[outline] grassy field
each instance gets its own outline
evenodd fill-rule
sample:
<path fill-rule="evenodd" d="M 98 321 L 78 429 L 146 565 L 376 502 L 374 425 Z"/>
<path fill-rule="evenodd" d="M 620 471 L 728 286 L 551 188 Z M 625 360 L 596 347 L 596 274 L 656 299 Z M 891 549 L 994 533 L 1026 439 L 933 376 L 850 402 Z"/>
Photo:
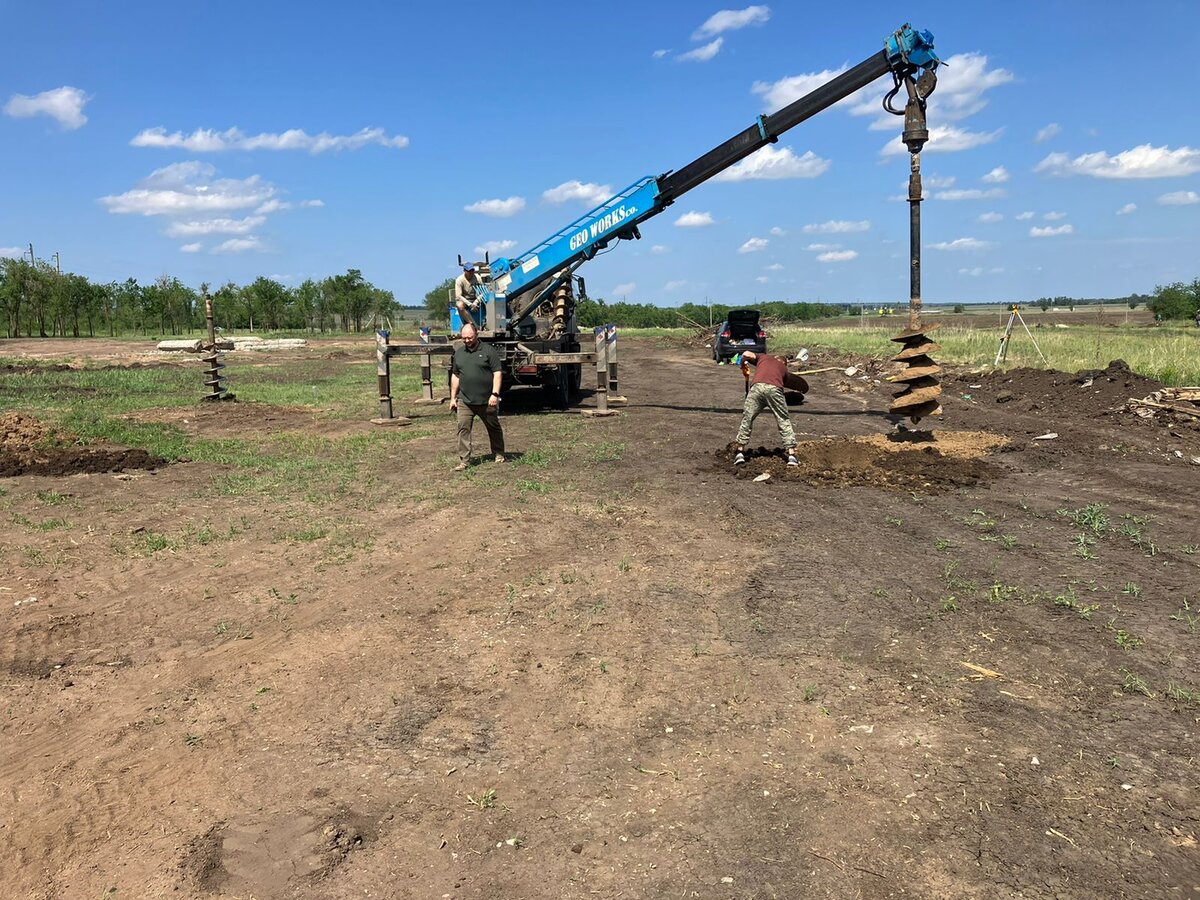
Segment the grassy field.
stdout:
<path fill-rule="evenodd" d="M 1155 327 L 1128 326 L 1100 326 L 1082 323 L 1065 328 L 1039 328 L 1031 321 L 1032 332 L 1050 367 L 1065 371 L 1102 368 L 1115 359 L 1124 359 L 1134 371 L 1173 386 L 1200 384 L 1200 329 L 1180 324 Z M 895 346 L 888 340 L 903 328 L 903 318 L 897 317 L 882 323 L 868 318 L 866 326 L 818 327 L 784 326 L 771 330 L 771 349 L 783 351 L 823 347 L 876 357 L 888 355 Z M 938 361 L 975 366 L 992 366 L 997 350 L 1002 328 L 989 329 L 943 326 L 932 334 L 943 349 L 937 354 Z M 1006 366 L 1044 366 L 1029 336 L 1018 326 L 1011 340 Z M 690 329 L 624 329 L 625 334 L 665 338 L 691 335 Z"/>
<path fill-rule="evenodd" d="M 0 379 L 0 409 L 27 412 L 78 437 L 81 442 L 104 440 L 139 448 L 169 461 L 184 459 L 230 465 L 236 467 L 213 486 L 217 495 L 249 491 L 281 493 L 315 500 L 328 495 L 367 491 L 372 476 L 394 445 L 427 434 L 420 428 L 338 435 L 337 423 L 364 422 L 377 412 L 371 390 L 375 362 L 349 363 L 332 371 L 323 360 L 293 360 L 242 368 L 229 381 L 240 402 L 312 411 L 317 429 L 324 422 L 334 435 L 261 432 L 239 437 L 191 435 L 174 423 L 139 420 L 137 412 L 195 406 L 202 388 L 198 368 L 169 366 L 143 369 L 91 368 L 56 371 L 48 363 L 0 357 L 0 365 L 27 365 L 33 370 Z M 412 366 L 395 366 L 392 383 L 398 396 L 416 395 L 420 383 Z"/>

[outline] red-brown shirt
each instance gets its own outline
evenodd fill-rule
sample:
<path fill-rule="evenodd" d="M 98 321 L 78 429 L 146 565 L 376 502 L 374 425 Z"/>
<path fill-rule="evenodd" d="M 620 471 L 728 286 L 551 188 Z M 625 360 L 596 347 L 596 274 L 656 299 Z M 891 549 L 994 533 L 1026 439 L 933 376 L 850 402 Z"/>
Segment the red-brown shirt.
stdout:
<path fill-rule="evenodd" d="M 787 373 L 787 367 L 785 361 L 779 357 L 760 354 L 756 354 L 755 359 L 751 361 L 755 366 L 755 372 L 752 383 L 757 384 L 766 384 L 778 387 L 782 390 L 784 386 L 784 379 Z"/>

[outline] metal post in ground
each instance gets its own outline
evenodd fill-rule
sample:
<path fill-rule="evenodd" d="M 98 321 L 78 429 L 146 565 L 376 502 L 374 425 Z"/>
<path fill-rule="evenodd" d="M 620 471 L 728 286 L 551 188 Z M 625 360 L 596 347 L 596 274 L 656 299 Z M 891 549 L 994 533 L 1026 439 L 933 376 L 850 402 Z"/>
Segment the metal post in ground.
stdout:
<path fill-rule="evenodd" d="M 618 380 L 617 349 L 617 325 L 609 323 L 606 328 L 606 335 L 607 341 L 606 348 L 607 360 L 608 394 L 607 399 L 609 404 L 623 404 L 627 402 L 627 398 L 620 394 Z"/>
<path fill-rule="evenodd" d="M 597 385 L 596 390 L 596 408 L 582 410 L 582 414 L 589 417 L 600 417 L 616 415 L 616 410 L 610 409 L 608 403 L 608 344 L 607 329 L 601 325 L 594 329 L 595 340 L 596 372 Z"/>
<path fill-rule="evenodd" d="M 411 420 L 403 416 L 395 416 L 393 410 L 393 401 L 390 384 L 390 357 L 389 344 L 390 332 L 384 329 L 378 329 L 376 333 L 378 399 L 380 404 L 380 416 L 370 420 L 372 424 L 383 425 L 411 425 Z"/>
<path fill-rule="evenodd" d="M 432 377 L 432 353 L 420 353 L 421 391 L 420 396 L 413 401 L 416 405 L 440 404 L 442 401 L 434 396 Z M 430 328 L 422 325 L 419 329 L 419 344 L 424 345 L 430 345 Z"/>

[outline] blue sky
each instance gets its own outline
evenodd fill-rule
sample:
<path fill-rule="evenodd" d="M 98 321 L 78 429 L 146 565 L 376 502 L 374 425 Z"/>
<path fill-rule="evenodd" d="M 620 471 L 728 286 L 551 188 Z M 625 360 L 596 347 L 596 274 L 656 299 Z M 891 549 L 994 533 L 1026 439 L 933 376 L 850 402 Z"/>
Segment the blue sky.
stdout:
<path fill-rule="evenodd" d="M 683 165 L 827 76 L 878 51 L 886 34 L 907 20 L 934 33 L 945 68 L 928 113 L 934 136 L 925 154 L 925 298 L 933 302 L 1031 298 L 1043 295 L 1114 296 L 1200 275 L 1200 131 L 1195 114 L 1194 40 L 1200 29 L 1200 4 L 1193 2 L 922 3 L 788 4 L 607 3 L 443 4 L 260 2 L 17 3 L 0 1 L 9 37 L 0 67 L 0 253 L 13 254 L 32 241 L 39 258 L 61 252 L 64 268 L 101 280 L 174 274 L 193 285 L 272 275 L 290 284 L 354 267 L 410 304 L 454 270 L 455 258 L 489 245 L 514 255 L 568 223 L 604 192 Z M 888 302 L 907 299 L 906 153 L 888 153 L 900 120 L 874 112 L 887 84 L 882 80 L 861 96 L 799 126 L 729 179 L 702 185 L 642 227 L 643 241 L 623 245 L 583 267 L 591 295 L 670 304 L 707 297 L 733 303 L 770 299 Z"/>

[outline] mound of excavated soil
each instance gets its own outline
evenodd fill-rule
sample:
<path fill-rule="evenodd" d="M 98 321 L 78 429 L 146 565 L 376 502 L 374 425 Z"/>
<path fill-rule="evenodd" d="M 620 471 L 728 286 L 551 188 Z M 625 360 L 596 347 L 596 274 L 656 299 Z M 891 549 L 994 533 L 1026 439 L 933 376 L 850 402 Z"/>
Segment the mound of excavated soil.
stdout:
<path fill-rule="evenodd" d="M 944 381 L 948 393 L 970 393 L 976 402 L 988 401 L 1013 404 L 1019 410 L 1088 417 L 1108 414 L 1122 409 L 1130 398 L 1141 398 L 1162 387 L 1159 382 L 1132 372 L 1123 360 L 1114 360 L 1101 370 L 1085 370 L 1073 374 L 1054 370 L 1024 367 L 978 375 L 967 373 L 955 374 Z M 971 388 L 972 384 L 982 384 L 980 388 Z"/>
<path fill-rule="evenodd" d="M 747 464 L 735 468 L 732 464 L 734 452 L 732 443 L 717 453 L 717 465 L 723 469 L 732 469 L 738 479 L 751 479 L 768 472 L 774 480 L 829 486 L 871 485 L 891 489 L 934 491 L 975 484 L 998 474 L 999 469 L 982 458 L 1008 443 L 1008 438 L 986 432 L 961 432 L 931 431 L 834 438 L 801 442 L 796 449 L 799 467 L 787 467 L 785 450 L 758 448 L 747 452 Z"/>
<path fill-rule="evenodd" d="M 21 475 L 59 475 L 112 472 L 128 469 L 152 469 L 164 465 L 165 461 L 148 454 L 145 450 L 127 448 L 109 444 L 75 445 L 66 437 L 32 417 L 19 413 L 0 414 L 0 478 Z"/>

